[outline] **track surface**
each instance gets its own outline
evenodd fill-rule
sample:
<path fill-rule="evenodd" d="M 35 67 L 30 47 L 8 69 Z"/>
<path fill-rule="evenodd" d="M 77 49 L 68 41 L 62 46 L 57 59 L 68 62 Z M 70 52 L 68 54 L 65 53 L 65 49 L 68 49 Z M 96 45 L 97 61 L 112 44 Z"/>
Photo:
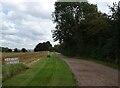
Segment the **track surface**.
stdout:
<path fill-rule="evenodd" d="M 114 69 L 98 64 L 91 61 L 82 60 L 73 58 L 69 58 L 57 53 L 57 56 L 61 59 L 62 59 L 68 64 L 76 78 L 77 84 L 77 86 L 118 86 L 118 71 Z"/>

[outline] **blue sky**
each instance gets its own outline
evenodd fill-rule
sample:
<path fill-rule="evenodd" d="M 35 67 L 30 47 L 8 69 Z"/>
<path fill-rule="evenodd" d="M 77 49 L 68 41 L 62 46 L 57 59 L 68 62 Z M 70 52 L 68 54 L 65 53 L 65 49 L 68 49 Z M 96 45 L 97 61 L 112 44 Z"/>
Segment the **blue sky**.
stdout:
<path fill-rule="evenodd" d="M 29 0 L 29 3 L 28 0 L 0 0 L 0 18 L 1 16 L 0 22 L 2 22 L 2 26 L 1 24 L 0 27 L 2 32 L 0 34 L 0 42 L 2 42 L 2 44 L 1 46 L 12 48 L 18 48 L 20 49 L 24 47 L 28 49 L 32 49 L 40 42 L 50 41 L 52 44 L 53 45 L 58 44 L 58 42 L 53 42 L 51 30 L 54 30 L 55 28 L 55 24 L 53 24 L 51 14 L 54 10 L 54 4 L 56 0 Z M 98 10 L 101 10 L 102 12 L 109 13 L 109 10 L 107 5 L 112 5 L 113 2 L 117 2 L 120 0 L 88 0 L 88 2 L 99 5 L 98 6 Z"/>

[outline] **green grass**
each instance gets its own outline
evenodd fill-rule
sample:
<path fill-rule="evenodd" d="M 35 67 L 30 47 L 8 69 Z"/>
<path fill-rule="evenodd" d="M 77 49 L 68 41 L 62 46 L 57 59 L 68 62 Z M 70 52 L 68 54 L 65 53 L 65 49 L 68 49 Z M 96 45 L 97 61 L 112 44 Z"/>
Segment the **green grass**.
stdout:
<path fill-rule="evenodd" d="M 15 76 L 10 79 L 9 79 L 4 82 L 3 81 L 3 86 L 75 86 L 76 84 L 76 82 L 72 73 L 67 64 L 63 61 L 57 58 L 55 54 L 51 54 L 53 55 L 49 58 L 44 58 L 32 65 L 31 68 L 21 74 Z"/>
<path fill-rule="evenodd" d="M 117 64 L 106 61 L 96 59 L 90 58 L 79 57 L 79 59 L 88 60 L 92 61 L 96 63 L 104 65 L 110 67 L 114 69 L 117 69 L 118 70 L 120 66 Z"/>

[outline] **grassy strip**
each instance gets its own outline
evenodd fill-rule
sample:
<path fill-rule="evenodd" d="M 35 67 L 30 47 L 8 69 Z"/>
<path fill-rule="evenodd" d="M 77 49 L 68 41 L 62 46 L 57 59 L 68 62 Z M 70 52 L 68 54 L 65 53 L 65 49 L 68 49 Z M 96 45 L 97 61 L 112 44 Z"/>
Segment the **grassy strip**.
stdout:
<path fill-rule="evenodd" d="M 120 65 L 118 64 L 116 64 L 109 62 L 101 60 L 90 58 L 79 57 L 79 59 L 87 60 L 95 62 L 99 64 L 100 64 L 113 68 L 118 70 L 120 67 Z"/>
<path fill-rule="evenodd" d="M 15 76 L 10 79 L 5 81 L 4 83 L 3 81 L 3 86 L 74 86 L 76 85 L 75 80 L 67 64 L 63 61 L 59 59 L 58 60 L 55 54 L 52 54 L 50 58 L 44 58 L 32 65 L 30 69 L 29 69 L 23 73 Z"/>
<path fill-rule="evenodd" d="M 2 65 L 2 81 L 4 81 L 9 78 L 22 71 L 28 68 L 28 67 L 24 65 L 21 63 L 19 64 L 8 64 Z"/>

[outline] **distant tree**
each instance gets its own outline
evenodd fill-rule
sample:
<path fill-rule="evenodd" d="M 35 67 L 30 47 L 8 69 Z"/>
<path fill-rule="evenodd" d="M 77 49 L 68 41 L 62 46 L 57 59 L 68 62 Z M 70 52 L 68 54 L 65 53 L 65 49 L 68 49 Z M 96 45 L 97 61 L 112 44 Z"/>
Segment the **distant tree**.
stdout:
<path fill-rule="evenodd" d="M 15 47 L 14 52 L 18 52 L 20 51 L 16 48 Z"/>
<path fill-rule="evenodd" d="M 7 47 L 0 47 L 0 52 L 12 52 L 12 49 L 10 49 Z"/>
<path fill-rule="evenodd" d="M 2 52 L 2 47 L 0 47 L 0 52 Z"/>
<path fill-rule="evenodd" d="M 60 45 L 54 45 L 54 48 L 55 52 L 60 52 L 61 48 Z"/>
<path fill-rule="evenodd" d="M 26 52 L 28 51 L 24 48 L 22 48 L 21 50 L 22 52 Z"/>
<path fill-rule="evenodd" d="M 8 52 L 8 48 L 6 47 L 2 47 L 2 52 Z"/>
<path fill-rule="evenodd" d="M 47 50 L 52 51 L 52 46 L 48 40 L 46 43 Z"/>
<path fill-rule="evenodd" d="M 47 42 L 45 42 L 37 44 L 35 48 L 34 49 L 35 52 L 40 51 L 47 51 L 51 49 L 52 47 L 52 46 L 48 40 Z"/>
<path fill-rule="evenodd" d="M 12 49 L 8 49 L 8 52 L 12 52 Z"/>

